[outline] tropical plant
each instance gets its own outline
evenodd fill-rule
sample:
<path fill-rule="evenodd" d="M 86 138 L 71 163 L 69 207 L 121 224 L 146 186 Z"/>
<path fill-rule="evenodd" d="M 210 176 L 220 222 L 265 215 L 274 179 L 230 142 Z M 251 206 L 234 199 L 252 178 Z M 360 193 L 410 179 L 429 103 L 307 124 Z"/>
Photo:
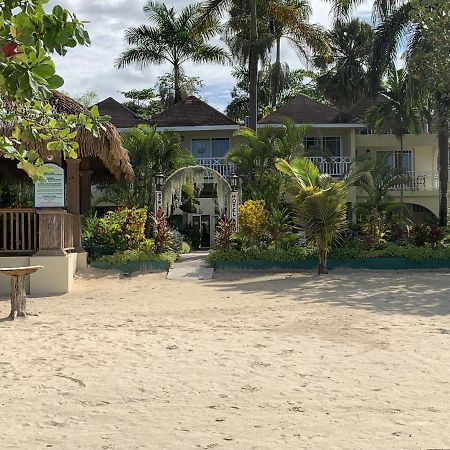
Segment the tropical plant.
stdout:
<path fill-rule="evenodd" d="M 97 133 L 101 126 L 97 109 L 93 109 L 91 117 L 83 113 L 76 115 L 67 115 L 56 112 L 47 101 L 52 93 L 63 85 L 64 81 L 56 72 L 55 65 L 51 55 L 56 53 L 61 56 L 65 55 L 69 49 L 78 45 L 90 45 L 89 35 L 84 28 L 84 22 L 58 4 L 50 11 L 43 9 L 48 0 L 28 0 L 26 1 L 1 1 L 0 6 L 0 83 L 1 87 L 0 110 L 0 121 L 14 125 L 14 130 L 11 136 L 0 136 L 0 155 L 19 161 L 17 166 L 34 179 L 40 179 L 48 172 L 39 153 L 35 150 L 37 141 L 45 143 L 46 150 L 50 152 L 62 152 L 66 158 L 76 158 L 78 146 L 75 138 L 80 128 Z M 9 111 L 8 104 L 12 101 L 15 106 L 13 111 Z"/>
<path fill-rule="evenodd" d="M 247 200 L 245 203 L 239 206 L 238 222 L 240 235 L 243 237 L 248 247 L 256 246 L 260 246 L 263 242 L 267 235 L 267 229 L 268 213 L 265 207 L 265 202 L 262 200 Z"/>
<path fill-rule="evenodd" d="M 322 71 L 316 79 L 317 88 L 327 99 L 342 111 L 346 111 L 361 98 L 369 93 L 370 89 L 368 77 L 369 66 L 372 54 L 372 47 L 374 36 L 374 31 L 370 25 L 358 19 L 347 21 L 338 20 L 327 34 L 331 50 L 328 55 L 316 55 L 315 64 Z"/>
<path fill-rule="evenodd" d="M 287 209 L 285 210 L 276 209 L 271 211 L 268 218 L 267 226 L 267 230 L 270 237 L 271 242 L 276 249 L 280 248 L 288 239 L 287 237 L 291 230 L 292 230 L 290 213 Z M 297 238 L 298 241 L 298 235 Z"/>
<path fill-rule="evenodd" d="M 405 172 L 402 168 L 391 165 L 389 161 L 392 157 L 392 153 L 388 152 L 383 152 L 383 154 L 379 154 L 374 158 L 364 156 L 357 158 L 356 164 L 365 164 L 366 172 L 356 181 L 355 185 L 359 188 L 363 190 L 367 197 L 364 202 L 357 203 L 354 208 L 355 213 L 359 216 L 368 216 L 372 211 L 376 211 L 382 215 L 388 216 L 391 218 L 404 208 L 404 205 L 394 202 L 393 198 L 390 194 L 390 190 L 400 185 L 406 181 Z"/>
<path fill-rule="evenodd" d="M 173 67 L 174 90 L 172 102 L 176 103 L 182 100 L 181 81 L 183 74 L 183 64 L 189 60 L 199 63 L 222 63 L 226 61 L 227 57 L 226 53 L 222 48 L 208 43 L 209 39 L 219 31 L 220 24 L 218 20 L 212 18 L 205 20 L 200 24 L 196 23 L 196 18 L 200 11 L 200 4 L 187 5 L 178 15 L 174 8 L 169 8 L 163 3 L 150 1 L 142 8 L 150 24 L 127 29 L 125 33 L 125 41 L 131 47 L 122 53 L 116 61 L 116 67 L 122 68 L 130 64 L 136 63 L 143 67 L 150 63 L 155 64 L 169 63 Z"/>
<path fill-rule="evenodd" d="M 404 165 L 403 159 L 404 153 L 404 134 L 417 133 L 419 129 L 419 118 L 418 111 L 408 94 L 408 77 L 407 72 L 403 69 L 398 70 L 392 69 L 389 73 L 387 84 L 387 89 L 383 92 L 384 100 L 369 110 L 366 116 L 366 123 L 373 128 L 375 132 L 382 133 L 390 130 L 395 134 L 399 141 L 400 147 L 398 166 L 403 169 Z M 404 204 L 404 184 L 400 183 L 400 203 Z"/>
<path fill-rule="evenodd" d="M 217 247 L 221 250 L 226 251 L 230 248 L 232 241 L 232 237 L 234 226 L 234 220 L 227 216 L 223 216 L 218 219 L 217 225 L 217 229 L 216 233 L 215 240 Z"/>
<path fill-rule="evenodd" d="M 169 225 L 167 221 L 166 215 L 162 209 L 159 209 L 152 217 L 154 228 L 154 237 L 155 253 L 160 254 L 171 250 L 173 245 L 172 234 Z"/>
<path fill-rule="evenodd" d="M 450 46 L 450 37 L 442 30 L 448 30 L 450 11 L 450 3 L 439 0 L 430 0 L 425 2 L 420 0 L 374 0 L 372 8 L 374 20 L 378 23 L 374 41 L 370 74 L 371 84 L 375 89 L 385 72 L 395 60 L 399 48 L 405 49 L 406 63 L 416 82 L 410 84 L 417 91 L 431 94 L 436 104 L 436 108 L 439 155 L 439 182 L 440 186 L 439 199 L 439 221 L 441 226 L 446 226 L 448 221 L 448 183 L 450 92 L 449 75 L 450 71 L 448 53 Z M 360 0 L 333 0 L 336 17 L 347 17 L 354 7 L 360 4 Z"/>
<path fill-rule="evenodd" d="M 153 190 L 153 177 L 159 172 L 168 175 L 179 168 L 193 164 L 195 160 L 189 152 L 180 146 L 181 139 L 178 134 L 171 132 L 156 132 L 156 126 L 146 126 L 124 131 L 121 135 L 123 144 L 128 151 L 135 175 L 134 181 L 130 183 L 119 183 L 100 185 L 102 195 L 100 200 L 112 202 L 118 205 L 133 207 L 146 207 L 151 209 Z"/>
<path fill-rule="evenodd" d="M 280 158 L 290 159 L 308 154 L 304 151 L 303 138 L 309 128 L 305 126 L 298 126 L 288 119 L 281 127 L 273 128 L 261 128 L 256 132 L 250 129 L 243 129 L 236 132 L 235 136 L 239 137 L 243 142 L 233 147 L 227 155 L 227 159 L 235 164 L 237 173 L 243 180 L 243 192 L 244 198 L 263 199 L 266 203 L 267 208 L 271 210 L 279 208 L 283 198 L 283 177 L 275 168 L 275 159 Z"/>
<path fill-rule="evenodd" d="M 333 181 L 329 175 L 320 173 L 319 169 L 310 161 L 305 158 L 295 158 L 290 163 L 283 159 L 276 160 L 276 166 L 279 171 L 287 175 L 290 181 L 289 188 L 291 195 L 290 199 L 295 209 L 297 222 L 301 228 L 305 230 L 307 237 L 314 242 L 317 247 L 319 260 L 317 269 L 319 274 L 329 273 L 327 263 L 330 246 L 339 240 L 342 234 L 347 229 L 347 217 L 346 198 L 349 180 Z"/>

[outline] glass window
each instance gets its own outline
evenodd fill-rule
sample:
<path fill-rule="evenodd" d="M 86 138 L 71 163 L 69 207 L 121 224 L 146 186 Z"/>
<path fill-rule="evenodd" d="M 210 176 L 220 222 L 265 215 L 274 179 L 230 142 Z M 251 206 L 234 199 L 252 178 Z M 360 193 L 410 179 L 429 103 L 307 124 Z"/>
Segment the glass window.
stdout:
<path fill-rule="evenodd" d="M 305 137 L 304 140 L 304 144 L 305 150 L 312 149 L 321 149 L 321 143 L 320 138 L 316 137 Z"/>
<path fill-rule="evenodd" d="M 413 171 L 413 165 L 412 150 L 404 150 L 402 156 L 402 152 L 398 151 L 388 152 L 389 156 L 387 159 L 387 164 L 391 167 L 402 168 L 407 171 Z M 381 151 L 377 151 L 377 156 L 382 155 L 386 152 Z M 403 164 L 400 162 L 403 161 Z"/>
<path fill-rule="evenodd" d="M 230 138 L 213 138 L 211 142 L 212 156 L 214 158 L 223 158 L 228 153 L 230 144 L 229 139 Z"/>
<path fill-rule="evenodd" d="M 328 137 L 323 137 L 322 141 L 323 143 L 323 149 L 329 153 L 333 156 L 337 157 L 341 155 L 341 141 L 340 137 L 332 137 L 326 136 Z"/>
<path fill-rule="evenodd" d="M 191 144 L 191 152 L 194 157 L 198 159 L 207 158 L 211 158 L 210 141 L 209 139 L 192 139 Z"/>

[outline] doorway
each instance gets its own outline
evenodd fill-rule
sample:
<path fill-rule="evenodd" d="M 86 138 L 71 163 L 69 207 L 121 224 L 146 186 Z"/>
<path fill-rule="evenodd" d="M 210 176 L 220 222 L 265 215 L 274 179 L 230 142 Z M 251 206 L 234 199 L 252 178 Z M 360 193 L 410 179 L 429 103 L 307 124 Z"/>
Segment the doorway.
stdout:
<path fill-rule="evenodd" d="M 207 215 L 194 215 L 192 218 L 192 224 L 194 228 L 199 230 L 200 234 L 200 248 L 209 248 L 211 245 L 211 216 Z"/>

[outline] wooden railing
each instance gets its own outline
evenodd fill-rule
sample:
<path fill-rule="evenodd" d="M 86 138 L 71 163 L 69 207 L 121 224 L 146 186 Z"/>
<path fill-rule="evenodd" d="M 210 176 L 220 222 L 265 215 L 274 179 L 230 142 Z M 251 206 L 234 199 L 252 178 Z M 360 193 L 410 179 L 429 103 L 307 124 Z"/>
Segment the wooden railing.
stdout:
<path fill-rule="evenodd" d="M 78 252 L 83 251 L 81 244 L 81 219 L 79 215 L 70 214 L 61 209 L 27 209 L 18 208 L 14 209 L 0 209 L 0 255 L 29 255 L 36 254 L 44 256 L 63 255 L 69 252 Z"/>
<path fill-rule="evenodd" d="M 28 208 L 16 208 L 12 209 L 0 209 L 0 254 L 31 254 L 36 253 L 38 241 L 37 237 L 38 229 L 36 210 Z"/>

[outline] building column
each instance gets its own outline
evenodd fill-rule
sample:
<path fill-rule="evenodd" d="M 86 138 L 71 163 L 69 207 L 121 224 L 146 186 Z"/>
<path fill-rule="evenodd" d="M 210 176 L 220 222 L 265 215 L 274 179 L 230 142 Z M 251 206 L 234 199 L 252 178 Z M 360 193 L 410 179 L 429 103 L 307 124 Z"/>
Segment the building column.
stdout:
<path fill-rule="evenodd" d="M 80 210 L 82 215 L 86 214 L 90 211 L 91 207 L 92 191 L 91 193 L 92 180 L 92 176 L 93 170 L 81 170 L 80 173 Z"/>
<path fill-rule="evenodd" d="M 81 160 L 79 159 L 66 159 L 67 171 L 67 212 L 77 217 L 72 221 L 73 245 L 75 252 L 79 253 L 84 252 L 81 243 L 81 228 L 80 205 L 80 172 L 79 168 Z"/>

